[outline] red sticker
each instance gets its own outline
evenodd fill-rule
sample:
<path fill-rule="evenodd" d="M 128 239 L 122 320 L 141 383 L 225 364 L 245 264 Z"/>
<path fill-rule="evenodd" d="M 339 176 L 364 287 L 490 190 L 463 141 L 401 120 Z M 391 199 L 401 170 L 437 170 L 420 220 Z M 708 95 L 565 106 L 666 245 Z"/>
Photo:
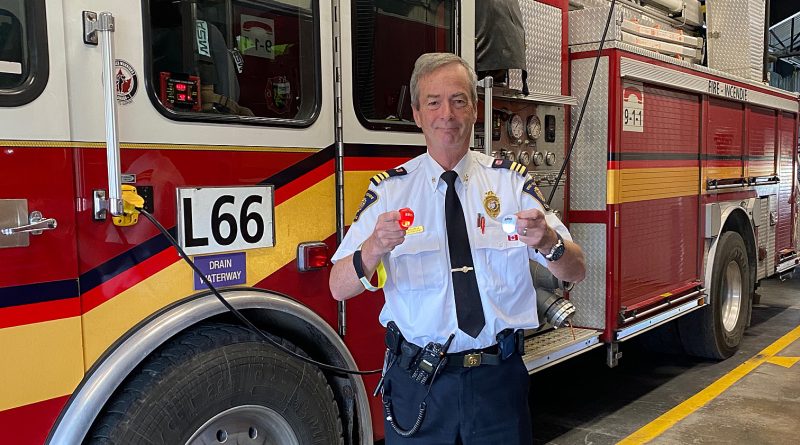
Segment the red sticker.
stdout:
<path fill-rule="evenodd" d="M 414 220 L 414 212 L 409 208 L 403 208 L 399 210 L 400 215 L 399 226 L 404 230 L 408 229 L 412 224 Z"/>

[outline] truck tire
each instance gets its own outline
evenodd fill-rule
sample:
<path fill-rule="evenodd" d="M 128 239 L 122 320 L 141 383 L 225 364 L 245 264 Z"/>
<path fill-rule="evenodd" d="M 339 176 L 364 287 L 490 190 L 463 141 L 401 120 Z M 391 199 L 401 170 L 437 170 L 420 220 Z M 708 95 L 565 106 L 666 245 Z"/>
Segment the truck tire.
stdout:
<path fill-rule="evenodd" d="M 204 324 L 172 339 L 144 361 L 112 396 L 87 437 L 89 444 L 200 444 L 217 443 L 238 444 L 262 443 L 330 445 L 343 443 L 342 428 L 332 390 L 318 368 L 303 362 L 268 344 L 246 328 L 228 324 Z M 284 339 L 272 337 L 291 350 L 298 350 Z"/>
<path fill-rule="evenodd" d="M 710 304 L 679 319 L 679 329 L 681 340 L 687 353 L 695 356 L 713 359 L 724 359 L 733 355 L 738 348 L 749 320 L 753 288 L 748 257 L 743 238 L 738 232 L 729 231 L 723 233 L 720 238 L 712 269 L 710 296 Z"/>

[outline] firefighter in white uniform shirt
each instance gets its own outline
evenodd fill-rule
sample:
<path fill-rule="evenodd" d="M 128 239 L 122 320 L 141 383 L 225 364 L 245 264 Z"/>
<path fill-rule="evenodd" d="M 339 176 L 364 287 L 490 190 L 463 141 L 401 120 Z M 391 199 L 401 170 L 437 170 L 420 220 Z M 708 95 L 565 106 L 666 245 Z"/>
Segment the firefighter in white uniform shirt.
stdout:
<path fill-rule="evenodd" d="M 386 443 L 479 444 L 502 441 L 503 445 L 524 444 L 532 442 L 528 403 L 528 375 L 519 353 L 521 330 L 538 327 L 535 293 L 528 267 L 529 258 L 544 264 L 559 279 L 577 283 L 585 275 L 584 255 L 556 216 L 545 210 L 540 193 L 521 165 L 468 150 L 472 130 L 477 118 L 476 77 L 471 67 L 459 57 L 448 53 L 425 54 L 417 60 L 411 82 L 413 114 L 426 139 L 428 151 L 397 168 L 375 176 L 354 221 L 333 259 L 330 286 L 336 300 L 344 300 L 375 288 L 369 281 L 378 269 L 386 301 L 380 315 L 380 323 L 387 327 L 387 358 L 382 395 L 386 412 Z M 410 208 L 414 214 L 413 224 L 405 230 L 399 225 L 401 208 Z M 501 217 L 516 215 L 516 233 L 508 234 L 501 229 Z"/>

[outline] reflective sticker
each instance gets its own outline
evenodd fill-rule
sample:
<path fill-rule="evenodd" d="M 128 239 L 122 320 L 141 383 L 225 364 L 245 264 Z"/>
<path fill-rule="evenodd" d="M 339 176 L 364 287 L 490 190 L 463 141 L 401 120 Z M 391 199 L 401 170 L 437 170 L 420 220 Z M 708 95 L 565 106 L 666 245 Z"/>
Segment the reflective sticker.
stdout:
<path fill-rule="evenodd" d="M 358 221 L 359 218 L 363 211 L 364 211 L 378 200 L 378 194 L 372 190 L 368 190 L 365 195 L 361 202 L 358 210 L 355 215 L 354 222 Z"/>
<path fill-rule="evenodd" d="M 211 57 L 210 48 L 208 26 L 206 22 L 202 20 L 196 20 L 196 36 L 198 52 L 201 56 Z"/>
<path fill-rule="evenodd" d="M 10 61 L 0 60 L 0 73 L 6 73 L 15 74 L 19 75 L 22 74 L 22 64 L 18 62 L 14 62 Z"/>
<path fill-rule="evenodd" d="M 264 92 L 267 106 L 270 110 L 278 114 L 283 114 L 290 110 L 292 102 L 291 85 L 285 76 L 275 76 L 277 77 L 268 78 Z"/>
<path fill-rule="evenodd" d="M 634 132 L 643 132 L 644 110 L 644 100 L 643 83 L 630 81 L 625 80 L 623 83 L 623 113 L 622 117 L 623 131 Z"/>
<path fill-rule="evenodd" d="M 271 247 L 275 246 L 274 211 L 274 186 L 248 186 L 238 187 L 177 188 L 178 204 L 178 240 L 180 245 L 188 255 L 207 254 Z"/>
<path fill-rule="evenodd" d="M 209 282 L 215 287 L 221 287 L 242 284 L 246 284 L 246 254 L 243 252 L 219 255 L 197 256 L 193 258 L 194 264 L 198 267 Z M 207 287 L 196 272 L 194 274 L 194 290 L 205 290 Z"/>
<path fill-rule="evenodd" d="M 275 59 L 274 47 L 275 39 L 274 24 L 274 20 L 243 14 L 240 16 L 241 24 L 241 29 L 238 43 L 240 52 L 246 56 L 252 56 L 270 59 Z"/>
<path fill-rule="evenodd" d="M 131 103 L 138 89 L 138 77 L 134 68 L 127 62 L 118 58 L 115 62 L 115 78 L 116 100 L 121 105 L 126 105 Z"/>

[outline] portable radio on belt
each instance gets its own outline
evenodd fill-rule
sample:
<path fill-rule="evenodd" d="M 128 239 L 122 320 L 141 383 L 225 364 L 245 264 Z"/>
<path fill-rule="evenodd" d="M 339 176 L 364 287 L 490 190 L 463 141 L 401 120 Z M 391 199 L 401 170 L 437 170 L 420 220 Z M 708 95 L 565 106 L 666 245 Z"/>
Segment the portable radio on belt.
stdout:
<path fill-rule="evenodd" d="M 443 345 L 433 342 L 429 342 L 422 350 L 415 364 L 411 377 L 415 381 L 423 385 L 430 383 L 432 384 L 433 380 L 438 372 L 446 363 L 446 354 L 454 337 L 452 333 Z"/>

